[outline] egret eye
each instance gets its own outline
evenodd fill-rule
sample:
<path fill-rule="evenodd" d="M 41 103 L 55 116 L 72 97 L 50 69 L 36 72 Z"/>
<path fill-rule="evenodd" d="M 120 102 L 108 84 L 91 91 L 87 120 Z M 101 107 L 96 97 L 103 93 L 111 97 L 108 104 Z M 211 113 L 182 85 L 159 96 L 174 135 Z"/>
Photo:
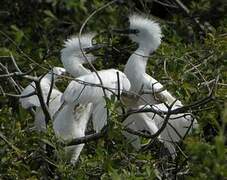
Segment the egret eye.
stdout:
<path fill-rule="evenodd" d="M 137 35 L 140 31 L 137 29 L 130 29 L 130 32 L 128 33 L 132 34 L 136 34 Z"/>

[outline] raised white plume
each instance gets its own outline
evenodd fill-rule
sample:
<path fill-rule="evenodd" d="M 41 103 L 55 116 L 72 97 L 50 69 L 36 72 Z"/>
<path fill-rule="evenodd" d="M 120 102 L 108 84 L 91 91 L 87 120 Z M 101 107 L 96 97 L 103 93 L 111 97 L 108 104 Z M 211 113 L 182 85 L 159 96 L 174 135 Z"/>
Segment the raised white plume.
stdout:
<path fill-rule="evenodd" d="M 154 51 L 158 48 L 161 43 L 161 39 L 162 35 L 161 33 L 161 29 L 158 23 L 152 20 L 153 19 L 146 18 L 140 15 L 134 14 L 129 17 L 129 19 L 130 27 L 128 28 L 138 30 L 138 33 L 134 34 L 130 34 L 129 36 L 131 39 L 133 41 L 139 44 L 139 48 L 144 50 L 145 52 L 146 50 L 150 53 Z"/>
<path fill-rule="evenodd" d="M 72 76 L 77 77 L 91 72 L 89 70 L 85 68 L 84 68 L 82 64 L 86 64 L 88 59 L 90 62 L 95 60 L 95 57 L 91 54 L 90 53 L 86 54 L 86 59 L 83 55 L 81 49 L 88 48 L 92 47 L 92 41 L 95 35 L 94 33 L 89 33 L 81 36 L 80 40 L 81 44 L 81 46 L 80 48 L 79 37 L 77 36 L 75 36 L 68 39 L 64 42 L 64 47 L 61 51 L 61 60 L 63 64 L 63 65 L 69 74 L 70 73 Z"/>

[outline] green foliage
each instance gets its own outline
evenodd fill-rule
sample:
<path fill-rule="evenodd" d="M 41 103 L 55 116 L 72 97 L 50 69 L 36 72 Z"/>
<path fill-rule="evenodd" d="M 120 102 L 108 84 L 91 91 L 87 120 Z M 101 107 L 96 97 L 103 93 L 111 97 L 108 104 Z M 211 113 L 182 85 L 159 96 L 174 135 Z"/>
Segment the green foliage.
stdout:
<path fill-rule="evenodd" d="M 176 175 L 180 178 L 193 179 L 222 179 L 227 177 L 226 171 L 227 167 L 226 129 L 227 117 L 226 93 L 227 71 L 227 40 L 226 33 L 227 29 L 226 8 L 225 1 L 204 0 L 194 1 L 184 1 L 191 11 L 192 15 L 201 17 L 201 23 L 210 22 L 210 29 L 203 40 L 199 39 L 199 34 L 191 21 L 179 12 L 173 13 L 161 22 L 164 37 L 161 46 L 151 58 L 147 69 L 149 73 L 165 85 L 167 89 L 187 105 L 208 95 L 207 86 L 202 82 L 214 80 L 219 74 L 219 82 L 214 92 L 215 99 L 193 113 L 196 117 L 200 126 L 198 131 L 184 141 L 180 146 L 188 158 L 184 157 L 180 152 L 177 160 L 182 169 L 188 169 L 188 173 L 184 175 Z M 19 100 L 0 96 L 0 179 L 45 179 L 50 178 L 77 179 L 154 179 L 157 175 L 157 163 L 163 162 L 150 150 L 136 152 L 122 136 L 121 118 L 115 110 L 123 104 L 114 103 L 114 99 L 107 99 L 107 106 L 112 114 L 108 133 L 105 138 L 93 142 L 87 143 L 81 155 L 78 163 L 74 166 L 67 163 L 67 156 L 60 141 L 56 139 L 50 124 L 47 133 L 37 133 L 31 130 L 33 119 L 29 113 L 16 104 Z M 59 59 L 63 41 L 69 36 L 77 34 L 81 26 L 88 15 L 107 1 L 93 0 L 63 0 L 39 1 L 31 0 L 15 1 L 3 0 L 0 9 L 0 62 L 8 65 L 10 71 L 15 71 L 10 65 L 10 52 L 14 56 L 20 68 L 25 72 L 31 68 L 28 63 L 35 67 L 37 64 L 47 68 L 53 65 L 62 66 Z M 128 26 L 124 18 L 131 12 L 139 11 L 137 1 L 128 1 L 125 5 L 113 5 L 100 12 L 88 22 L 85 28 L 85 32 L 93 31 L 99 33 L 95 39 L 99 42 L 106 42 L 113 46 L 98 52 L 102 56 L 94 63 L 97 69 L 116 67 L 122 70 L 127 59 L 137 46 L 126 37 L 120 37 L 109 33 L 110 29 Z M 6 92 L 15 93 L 12 87 L 8 86 L 7 81 L 1 80 L 0 84 Z M 52 149 L 52 154 L 48 156 L 43 145 L 48 144 Z M 36 71 L 39 75 L 47 71 L 39 67 Z M 24 86 L 29 83 L 21 79 L 15 79 Z M 212 89 L 212 82 L 208 86 Z M 143 13 L 146 9 L 140 9 Z"/>

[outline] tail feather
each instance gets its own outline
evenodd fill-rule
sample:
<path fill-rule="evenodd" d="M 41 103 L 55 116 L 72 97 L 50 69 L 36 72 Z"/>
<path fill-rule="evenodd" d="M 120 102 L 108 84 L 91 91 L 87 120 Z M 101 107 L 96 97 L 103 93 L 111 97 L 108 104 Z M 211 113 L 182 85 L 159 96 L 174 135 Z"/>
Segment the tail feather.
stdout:
<path fill-rule="evenodd" d="M 107 110 L 105 106 L 106 106 L 104 100 L 101 104 L 100 102 L 97 106 L 94 106 L 93 114 L 92 119 L 94 129 L 96 132 L 100 132 L 102 129 L 107 123 Z"/>
<path fill-rule="evenodd" d="M 71 164 L 75 164 L 78 160 L 80 154 L 84 146 L 84 144 L 78 144 L 80 145 L 69 146 L 65 148 L 67 153 L 70 157 L 70 160 Z"/>

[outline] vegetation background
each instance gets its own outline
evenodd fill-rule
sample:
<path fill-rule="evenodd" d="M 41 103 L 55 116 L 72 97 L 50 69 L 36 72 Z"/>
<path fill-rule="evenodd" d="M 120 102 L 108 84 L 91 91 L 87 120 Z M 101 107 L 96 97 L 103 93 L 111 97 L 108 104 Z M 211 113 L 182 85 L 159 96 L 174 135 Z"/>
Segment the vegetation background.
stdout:
<path fill-rule="evenodd" d="M 85 32 L 98 32 L 109 31 L 113 28 L 127 27 L 127 16 L 134 11 L 140 14 L 151 15 L 161 24 L 164 37 L 160 47 L 150 60 L 147 71 L 166 86 L 175 96 L 187 104 L 206 97 L 214 79 L 220 77 L 213 94 L 214 100 L 193 112 L 199 124 L 199 129 L 191 135 L 187 137 L 183 143 L 179 145 L 184 153 L 179 152 L 176 160 L 161 160 L 157 148 L 136 152 L 121 135 L 121 128 L 115 116 L 107 137 L 94 142 L 87 143 L 76 166 L 69 165 L 61 155 L 64 149 L 54 136 L 50 125 L 47 133 L 39 134 L 30 130 L 32 126 L 33 120 L 29 113 L 21 108 L 17 98 L 5 96 L 1 90 L 0 101 L 0 179 L 115 179 L 154 179 L 158 177 L 157 166 L 162 164 L 165 168 L 172 168 L 170 177 L 166 169 L 167 177 L 174 179 L 227 179 L 227 149 L 226 145 L 227 101 L 227 13 L 227 0 L 201 0 L 181 1 L 191 11 L 187 13 L 177 6 L 175 0 L 131 0 L 127 1 L 119 1 L 99 12 L 86 25 Z M 76 35 L 84 21 L 93 11 L 108 2 L 103 0 L 2 0 L 0 8 L 0 62 L 7 66 L 10 72 L 15 71 L 10 60 L 10 52 L 16 60 L 20 68 L 25 72 L 37 64 L 47 68 L 54 65 L 61 66 L 60 57 L 60 50 L 65 39 L 72 35 Z M 98 41 L 111 41 L 113 47 L 101 52 L 101 56 L 94 65 L 98 69 L 114 67 L 122 70 L 128 58 L 136 47 L 127 37 L 111 36 L 105 32 L 97 37 Z M 5 78 L 1 78 L 0 85 L 5 92 L 16 94 Z M 56 149 L 52 155 L 47 156 L 42 147 L 44 142 Z M 25 87 L 29 82 L 17 77 L 16 81 Z M 39 75 L 47 71 L 40 67 L 35 71 Z M 199 24 L 195 23 L 193 19 L 199 19 Z M 210 83 L 206 87 L 205 80 Z M 1 68 L 0 73 L 5 74 Z M 115 106 L 110 104 L 111 108 Z"/>

